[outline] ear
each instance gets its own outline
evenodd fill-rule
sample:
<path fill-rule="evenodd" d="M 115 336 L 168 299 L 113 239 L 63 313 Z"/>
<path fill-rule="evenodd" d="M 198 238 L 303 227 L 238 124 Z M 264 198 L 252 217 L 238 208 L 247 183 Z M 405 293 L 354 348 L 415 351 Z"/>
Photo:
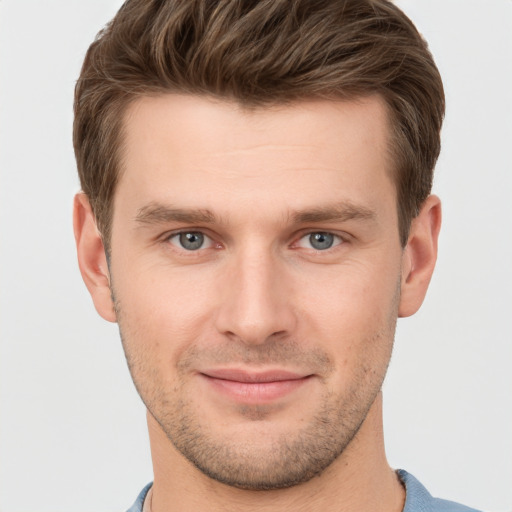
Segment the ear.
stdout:
<path fill-rule="evenodd" d="M 413 219 L 407 244 L 403 251 L 402 266 L 401 294 L 398 315 L 403 318 L 412 315 L 420 308 L 426 294 L 437 259 L 438 238 L 441 224 L 441 202 L 437 196 L 431 195 L 425 201 L 418 216 Z"/>
<path fill-rule="evenodd" d="M 84 193 L 78 193 L 74 198 L 73 223 L 78 261 L 81 274 L 91 296 L 97 311 L 106 321 L 116 322 L 116 317 L 110 289 L 110 278 L 105 251 L 101 235 L 97 228 L 95 218 L 88 199 Z"/>

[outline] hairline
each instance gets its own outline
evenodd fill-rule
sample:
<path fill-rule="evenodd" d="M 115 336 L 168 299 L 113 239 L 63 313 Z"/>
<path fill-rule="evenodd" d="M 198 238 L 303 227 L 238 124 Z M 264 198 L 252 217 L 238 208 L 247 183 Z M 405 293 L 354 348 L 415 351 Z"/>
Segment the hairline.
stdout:
<path fill-rule="evenodd" d="M 206 98 L 220 104 L 232 103 L 245 112 L 253 112 L 277 108 L 283 108 L 306 102 L 321 101 L 356 103 L 370 97 L 377 97 L 384 107 L 387 130 L 386 137 L 386 170 L 395 188 L 399 236 L 402 246 L 405 246 L 412 218 L 408 220 L 402 218 L 400 203 L 399 184 L 399 143 L 397 139 L 398 133 L 393 111 L 387 100 L 383 91 L 375 91 L 347 94 L 348 93 L 309 95 L 285 98 L 252 101 L 244 98 L 238 98 L 211 93 L 157 88 L 149 88 L 143 92 L 139 91 L 125 96 L 125 102 L 118 98 L 120 120 L 114 143 L 117 150 L 114 158 L 115 176 L 112 195 L 107 205 L 100 214 L 94 213 L 106 251 L 110 253 L 115 199 L 118 184 L 123 175 L 124 163 L 127 151 L 126 130 L 131 108 L 135 104 L 145 98 L 178 95 L 196 98 Z"/>

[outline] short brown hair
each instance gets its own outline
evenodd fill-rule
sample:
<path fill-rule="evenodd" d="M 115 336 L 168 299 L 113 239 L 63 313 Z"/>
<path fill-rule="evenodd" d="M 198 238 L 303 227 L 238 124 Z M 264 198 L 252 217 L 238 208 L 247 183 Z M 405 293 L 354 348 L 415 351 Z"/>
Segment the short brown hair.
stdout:
<path fill-rule="evenodd" d="M 113 19 L 98 35 L 88 50 L 75 91 L 74 146 L 82 189 L 88 197 L 108 251 L 113 198 L 121 164 L 123 114 L 129 104 L 140 96 L 175 92 L 210 96 L 234 100 L 246 106 L 262 106 L 309 98 L 351 99 L 378 93 L 387 103 L 391 126 L 391 147 L 397 191 L 400 238 L 403 246 L 407 241 L 410 224 L 431 190 L 434 166 L 440 151 L 440 131 L 444 114 L 444 96 L 442 82 L 426 43 L 406 15 L 388 0 L 127 0 Z"/>

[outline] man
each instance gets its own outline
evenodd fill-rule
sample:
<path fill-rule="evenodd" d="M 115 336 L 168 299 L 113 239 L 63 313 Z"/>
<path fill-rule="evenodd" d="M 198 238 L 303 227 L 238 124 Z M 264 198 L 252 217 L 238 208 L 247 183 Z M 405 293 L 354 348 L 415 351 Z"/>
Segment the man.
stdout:
<path fill-rule="evenodd" d="M 174 510 L 356 510 L 360 511 L 471 510 L 454 503 L 433 499 L 411 474 L 392 470 L 386 461 L 382 433 L 382 384 L 390 358 L 397 317 L 413 315 L 422 304 L 435 264 L 441 215 L 440 199 L 430 194 L 444 108 L 442 81 L 425 43 L 405 15 L 388 1 L 166 1 L 130 0 L 89 48 L 76 89 L 74 140 L 82 190 L 75 199 L 74 223 L 80 269 L 100 316 L 118 324 L 132 378 L 146 406 L 155 480 L 144 489 L 131 509 L 158 512 Z"/>

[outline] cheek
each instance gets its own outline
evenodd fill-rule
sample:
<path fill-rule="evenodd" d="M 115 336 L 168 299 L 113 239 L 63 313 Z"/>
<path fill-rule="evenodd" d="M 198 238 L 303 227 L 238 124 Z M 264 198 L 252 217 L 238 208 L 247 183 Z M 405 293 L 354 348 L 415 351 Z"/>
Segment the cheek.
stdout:
<path fill-rule="evenodd" d="M 300 324 L 303 338 L 322 345 L 324 349 L 332 354 L 341 377 L 345 376 L 349 381 L 351 375 L 362 367 L 375 367 L 386 366 L 391 352 L 396 321 L 399 296 L 399 271 L 389 272 L 378 266 L 370 268 L 363 265 L 353 265 L 350 269 L 334 268 L 328 276 L 308 282 L 309 293 L 301 296 L 299 316 L 302 320 Z"/>
<path fill-rule="evenodd" d="M 202 279 L 194 279 L 188 274 L 172 272 L 168 269 L 159 271 L 139 266 L 137 272 L 113 274 L 113 283 L 118 310 L 118 319 L 126 350 L 149 362 L 152 367 L 174 368 L 185 350 L 194 342 L 205 337 L 205 333 L 209 328 L 208 319 L 212 317 L 210 295 L 208 291 L 211 287 Z M 117 275 L 122 276 L 131 275 L 136 277 L 129 279 L 116 279 Z"/>
<path fill-rule="evenodd" d="M 114 268 L 113 278 L 116 292 L 124 310 L 130 309 L 130 314 L 142 324 L 167 324 L 176 328 L 182 324 L 183 319 L 188 319 L 192 322 L 209 302 L 209 297 L 215 284 L 212 280 L 216 274 L 194 265 L 184 266 L 176 266 L 166 262 L 159 254 L 147 256 L 119 258 L 119 263 Z"/>
<path fill-rule="evenodd" d="M 391 271 L 389 266 L 372 263 L 367 265 L 363 262 L 351 263 L 346 265 L 334 266 L 301 277 L 294 290 L 300 297 L 299 301 L 301 313 L 315 318 L 325 326 L 330 326 L 344 325 L 346 329 L 353 325 L 357 332 L 365 332 L 365 325 L 370 327 L 388 320 L 391 311 L 396 310 L 398 299 L 398 287 L 400 280 L 398 265 Z"/>

